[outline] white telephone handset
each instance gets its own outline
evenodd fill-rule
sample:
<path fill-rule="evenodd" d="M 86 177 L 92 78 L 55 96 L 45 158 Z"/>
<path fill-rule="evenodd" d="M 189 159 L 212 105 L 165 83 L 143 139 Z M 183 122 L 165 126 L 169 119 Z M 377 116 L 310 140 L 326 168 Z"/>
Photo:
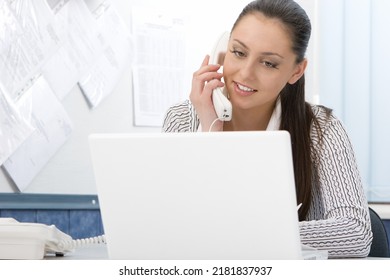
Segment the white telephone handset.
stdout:
<path fill-rule="evenodd" d="M 213 91 L 212 96 L 214 107 L 217 115 L 220 120 L 226 121 L 230 121 L 232 117 L 232 105 L 226 96 L 225 91 L 225 87 L 217 88 Z M 215 64 L 220 64 L 222 65 L 221 69 L 223 69 L 223 60 L 227 50 L 228 40 L 229 42 L 230 32 L 224 32 L 220 37 L 216 43 L 210 57 L 210 63 Z"/>
<path fill-rule="evenodd" d="M 43 259 L 45 255 L 53 254 L 61 256 L 72 251 L 77 248 L 87 244 L 96 243 L 105 243 L 104 236 L 100 236 L 86 239 L 72 239 L 72 237 L 59 230 L 53 225 L 48 225 L 37 223 L 21 223 L 12 218 L 0 218 L 0 259 L 26 259 L 30 260 L 39 259 Z"/>

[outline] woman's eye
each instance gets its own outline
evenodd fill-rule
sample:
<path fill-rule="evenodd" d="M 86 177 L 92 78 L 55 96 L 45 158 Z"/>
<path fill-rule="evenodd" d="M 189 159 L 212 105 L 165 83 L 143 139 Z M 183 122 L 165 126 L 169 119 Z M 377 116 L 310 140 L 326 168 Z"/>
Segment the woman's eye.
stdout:
<path fill-rule="evenodd" d="M 277 65 L 268 61 L 264 61 L 263 64 L 268 68 L 276 68 L 277 66 Z"/>
<path fill-rule="evenodd" d="M 235 56 L 239 57 L 243 57 L 246 55 L 242 52 L 237 50 L 232 50 L 232 52 Z"/>

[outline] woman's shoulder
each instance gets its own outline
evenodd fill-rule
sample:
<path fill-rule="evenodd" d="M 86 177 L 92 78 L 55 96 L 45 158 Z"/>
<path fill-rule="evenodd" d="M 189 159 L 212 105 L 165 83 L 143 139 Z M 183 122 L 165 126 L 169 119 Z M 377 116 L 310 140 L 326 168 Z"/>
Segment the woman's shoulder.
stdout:
<path fill-rule="evenodd" d="M 192 106 L 189 100 L 188 99 L 181 102 L 177 103 L 176 103 L 172 105 L 168 108 L 168 112 L 175 113 L 189 113 Z"/>
<path fill-rule="evenodd" d="M 337 120 L 337 117 L 334 115 L 333 110 L 323 105 L 315 104 L 311 104 L 311 108 L 314 116 L 318 121 L 323 122 L 325 123 L 330 121 Z"/>
<path fill-rule="evenodd" d="M 340 119 L 334 114 L 333 110 L 325 106 L 321 105 L 312 105 L 311 106 L 314 118 L 312 129 L 313 134 L 319 136 L 318 134 L 323 134 L 321 135 L 332 133 L 338 131 L 337 135 L 346 134 L 346 131 L 344 125 Z"/>
<path fill-rule="evenodd" d="M 327 127 L 335 125 L 339 125 L 343 126 L 343 125 L 341 121 L 334 113 L 332 109 L 323 105 L 315 104 L 311 104 L 311 108 L 313 113 L 314 118 L 316 122 L 321 128 L 321 130 L 325 129 Z"/>
<path fill-rule="evenodd" d="M 163 126 L 163 132 L 179 132 L 192 131 L 196 131 L 199 122 L 194 108 L 192 104 L 189 100 L 185 100 L 185 101 L 175 104 L 168 108 L 167 112 L 165 115 Z"/>

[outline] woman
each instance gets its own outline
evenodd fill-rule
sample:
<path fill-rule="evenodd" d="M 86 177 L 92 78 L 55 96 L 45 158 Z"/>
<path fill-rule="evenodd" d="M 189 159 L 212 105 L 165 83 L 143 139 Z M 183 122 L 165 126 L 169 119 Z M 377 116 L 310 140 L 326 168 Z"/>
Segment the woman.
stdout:
<path fill-rule="evenodd" d="M 223 66 L 223 74 L 218 73 L 219 65 L 209 65 L 209 57 L 206 56 L 200 68 L 194 73 L 189 101 L 177 105 L 170 108 L 164 121 L 163 131 L 170 132 L 223 131 L 238 131 L 274 129 L 287 130 L 291 136 L 297 197 L 297 203 L 302 205 L 299 210 L 301 243 L 320 249 L 327 250 L 329 257 L 366 257 L 369 253 L 372 237 L 368 207 L 353 149 L 347 134 L 341 122 L 333 115 L 331 110 L 322 106 L 312 105 L 305 101 L 304 84 L 304 73 L 307 63 L 305 55 L 311 32 L 311 23 L 304 10 L 292 0 L 257 0 L 248 4 L 239 16 L 232 29 Z M 218 120 L 213 105 L 211 95 L 214 88 L 225 86 L 228 96 L 233 108 L 233 115 L 231 121 L 225 122 Z"/>

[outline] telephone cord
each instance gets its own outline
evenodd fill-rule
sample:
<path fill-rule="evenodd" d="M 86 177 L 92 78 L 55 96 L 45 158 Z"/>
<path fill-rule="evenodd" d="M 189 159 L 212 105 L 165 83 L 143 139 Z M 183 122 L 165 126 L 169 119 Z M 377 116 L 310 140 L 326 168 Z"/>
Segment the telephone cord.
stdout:
<path fill-rule="evenodd" d="M 218 120 L 223 121 L 225 120 L 222 118 L 216 118 L 211 124 L 208 132 L 212 132 L 212 129 L 215 124 Z"/>
<path fill-rule="evenodd" d="M 60 247 L 65 249 L 67 250 L 71 250 L 75 249 L 89 245 L 94 244 L 106 244 L 106 240 L 105 235 L 99 235 L 101 236 L 89 237 L 91 238 L 74 239 L 67 241 L 62 241 L 59 245 Z"/>

